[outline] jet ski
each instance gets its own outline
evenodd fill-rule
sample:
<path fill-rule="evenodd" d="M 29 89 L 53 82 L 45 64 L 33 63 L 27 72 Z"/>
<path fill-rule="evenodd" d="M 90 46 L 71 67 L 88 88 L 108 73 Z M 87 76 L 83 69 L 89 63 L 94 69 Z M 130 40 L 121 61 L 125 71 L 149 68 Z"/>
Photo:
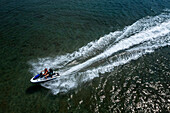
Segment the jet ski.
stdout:
<path fill-rule="evenodd" d="M 30 82 L 33 83 L 41 83 L 45 82 L 56 79 L 56 78 L 60 77 L 59 73 L 53 73 L 50 77 L 49 75 L 46 79 L 44 75 L 43 77 L 41 73 L 39 74 L 38 74 L 31 78 Z"/>

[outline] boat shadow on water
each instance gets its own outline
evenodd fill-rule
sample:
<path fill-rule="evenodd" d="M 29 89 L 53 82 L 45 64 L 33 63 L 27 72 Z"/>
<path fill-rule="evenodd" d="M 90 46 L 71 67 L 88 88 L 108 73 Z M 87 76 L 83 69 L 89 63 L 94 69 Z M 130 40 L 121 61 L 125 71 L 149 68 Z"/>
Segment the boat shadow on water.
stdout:
<path fill-rule="evenodd" d="M 32 86 L 31 86 L 26 89 L 26 94 L 32 94 L 43 90 L 44 89 L 41 85 L 37 84 Z"/>

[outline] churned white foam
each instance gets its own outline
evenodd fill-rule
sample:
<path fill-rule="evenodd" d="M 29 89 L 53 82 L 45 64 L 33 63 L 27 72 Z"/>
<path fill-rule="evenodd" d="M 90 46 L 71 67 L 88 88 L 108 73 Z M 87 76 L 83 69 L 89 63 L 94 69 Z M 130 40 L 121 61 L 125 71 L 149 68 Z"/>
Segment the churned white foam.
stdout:
<path fill-rule="evenodd" d="M 139 20 L 133 24 L 127 27 L 121 31 L 117 31 L 109 33 L 109 34 L 102 37 L 95 41 L 89 43 L 85 46 L 81 47 L 79 50 L 72 53 L 68 53 L 65 55 L 56 56 L 55 58 L 42 58 L 35 62 L 30 61 L 32 68 L 34 74 L 39 72 L 45 68 L 45 67 L 49 68 L 58 69 L 61 76 L 58 79 L 44 83 L 41 85 L 47 88 L 52 90 L 53 94 L 57 94 L 61 92 L 66 92 L 71 89 L 75 88 L 83 82 L 85 82 L 99 76 L 99 73 L 103 74 L 107 72 L 111 72 L 115 69 L 113 68 L 118 66 L 123 65 L 133 60 L 136 60 L 145 54 L 152 53 L 156 49 L 166 46 L 170 45 L 170 13 L 167 12 L 154 17 L 147 17 Z M 84 63 L 76 62 L 80 61 Z"/>
<path fill-rule="evenodd" d="M 114 45 L 113 46 L 102 53 L 90 59 L 85 62 L 75 66 L 71 68 L 67 71 L 62 74 L 64 75 L 68 75 L 70 73 L 81 70 L 81 69 L 90 65 L 94 63 L 95 62 L 99 61 L 110 56 L 114 53 L 119 51 L 122 50 L 126 49 L 132 46 L 134 46 L 143 42 L 159 37 L 166 35 L 170 30 L 168 29 L 167 28 L 168 25 L 170 25 L 170 21 L 168 22 L 162 23 L 161 25 L 153 27 L 153 28 L 149 30 L 143 31 L 128 38 L 122 40 Z"/>
<path fill-rule="evenodd" d="M 44 58 L 40 58 L 39 57 L 38 62 L 35 63 L 31 61 L 29 62 L 33 67 L 34 68 L 30 71 L 34 74 L 37 73 L 39 73 L 40 70 L 42 70 L 47 67 L 52 68 L 61 68 L 70 63 L 74 62 L 74 60 L 81 59 L 83 59 L 97 54 L 98 51 L 104 50 L 105 47 L 109 46 L 109 44 L 114 42 L 115 39 L 123 33 L 123 31 L 114 31 L 116 32 L 111 32 L 111 33 L 100 38 L 99 40 L 93 41 L 89 43 L 85 46 L 81 47 L 79 50 L 74 52 L 70 54 L 71 53 L 68 53 L 65 55 L 56 56 L 55 58 L 49 58 L 51 57 Z"/>

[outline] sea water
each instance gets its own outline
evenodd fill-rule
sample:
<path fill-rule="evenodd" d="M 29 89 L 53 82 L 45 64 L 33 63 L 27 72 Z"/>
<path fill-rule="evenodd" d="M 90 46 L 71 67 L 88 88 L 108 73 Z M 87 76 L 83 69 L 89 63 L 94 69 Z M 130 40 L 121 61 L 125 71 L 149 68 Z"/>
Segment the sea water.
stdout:
<path fill-rule="evenodd" d="M 114 0 L 87 0 L 83 1 L 73 0 L 68 1 L 64 0 L 37 0 L 21 1 L 11 0 L 9 1 L 1 0 L 0 7 L 0 45 L 1 49 L 0 56 L 1 92 L 0 99 L 0 112 L 21 112 L 24 110 L 27 112 L 113 112 L 168 112 L 170 109 L 169 91 L 170 71 L 169 63 L 170 27 L 170 5 L 169 1 L 146 1 L 126 0 L 122 1 Z M 32 85 L 29 81 L 32 77 L 45 68 L 51 68 L 60 73 L 61 77 L 55 80 L 37 85 Z"/>

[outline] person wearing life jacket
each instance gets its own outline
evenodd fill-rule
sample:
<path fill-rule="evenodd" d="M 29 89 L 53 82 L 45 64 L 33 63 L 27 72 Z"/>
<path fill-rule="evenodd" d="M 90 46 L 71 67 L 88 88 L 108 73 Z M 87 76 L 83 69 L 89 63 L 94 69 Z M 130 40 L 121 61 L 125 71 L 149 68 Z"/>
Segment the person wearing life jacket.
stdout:
<path fill-rule="evenodd" d="M 46 80 L 49 75 L 52 79 L 53 72 L 54 71 L 50 68 L 48 73 L 46 74 L 45 79 L 46 77 Z"/>
<path fill-rule="evenodd" d="M 44 74 L 42 75 L 46 76 L 48 73 L 48 71 L 46 67 L 44 70 Z"/>

